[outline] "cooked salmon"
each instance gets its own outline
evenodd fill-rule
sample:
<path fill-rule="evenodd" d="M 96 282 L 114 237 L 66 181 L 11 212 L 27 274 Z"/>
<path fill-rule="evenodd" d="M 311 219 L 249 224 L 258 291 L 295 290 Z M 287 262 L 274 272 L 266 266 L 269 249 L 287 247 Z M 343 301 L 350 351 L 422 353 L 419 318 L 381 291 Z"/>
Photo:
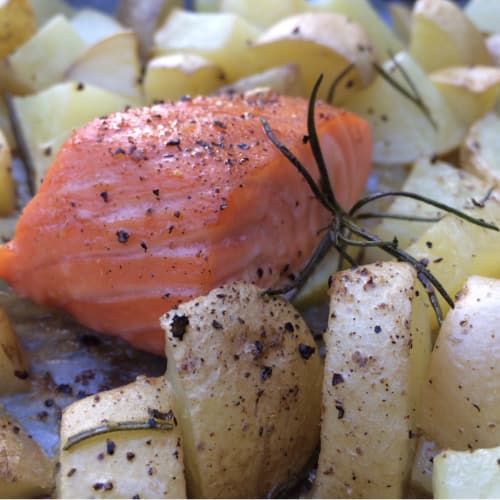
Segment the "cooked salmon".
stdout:
<path fill-rule="evenodd" d="M 320 238 L 319 232 L 332 218 L 314 197 L 303 178 L 267 137 L 259 119 L 265 116 L 277 137 L 295 153 L 316 179 L 318 172 L 309 147 L 306 128 L 307 100 L 270 95 L 265 97 L 202 97 L 121 112 L 97 119 L 75 132 L 60 151 L 38 191 L 21 215 L 13 240 L 0 248 L 0 274 L 20 296 L 67 311 L 83 324 L 98 331 L 122 337 L 140 349 L 164 353 L 164 339 L 158 318 L 177 304 L 208 292 L 212 288 L 238 279 L 268 287 L 284 284 L 303 267 Z M 352 114 L 318 102 L 315 115 L 317 131 L 338 200 L 346 209 L 353 204 L 363 191 L 371 163 L 371 133 L 365 121 Z"/>

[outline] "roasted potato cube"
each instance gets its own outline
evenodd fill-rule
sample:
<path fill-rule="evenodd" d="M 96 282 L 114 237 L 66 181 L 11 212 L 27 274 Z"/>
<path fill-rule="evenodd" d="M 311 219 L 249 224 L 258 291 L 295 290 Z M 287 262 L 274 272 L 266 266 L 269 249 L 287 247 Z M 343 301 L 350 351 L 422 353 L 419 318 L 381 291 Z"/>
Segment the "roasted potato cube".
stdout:
<path fill-rule="evenodd" d="M 500 354 L 500 344 L 498 340 L 498 326 L 500 322 L 500 279 L 470 276 L 459 294 L 454 309 L 449 311 L 440 330 L 432 355 L 422 395 L 423 401 L 419 422 L 422 429 L 442 448 L 450 448 L 456 450 L 463 450 L 496 446 L 500 441 L 500 406 L 498 400 L 500 389 L 500 368 L 498 361 Z"/>
<path fill-rule="evenodd" d="M 49 497 L 54 488 L 54 465 L 36 442 L 17 423 L 13 418 L 4 414 L 0 414 L 0 494 L 2 498 L 36 498 Z"/>
<path fill-rule="evenodd" d="M 0 6 L 0 22 L 2 33 L 0 40 L 0 58 L 4 58 L 29 39 L 36 32 L 36 19 L 33 9 L 29 0 L 4 0 Z"/>
<path fill-rule="evenodd" d="M 128 385 L 87 397 L 74 403 L 63 411 L 61 426 L 60 468 L 57 477 L 57 498 L 164 498 L 186 498 L 185 480 L 183 470 L 183 457 L 182 440 L 173 406 L 171 389 L 165 378 L 151 378 L 139 377 L 136 381 Z"/>
<path fill-rule="evenodd" d="M 264 296 L 262 290 L 252 285 L 234 284 L 215 289 L 205 296 L 179 306 L 165 315 L 161 321 L 167 337 L 167 377 L 173 385 L 178 406 L 177 413 L 183 433 L 189 496 L 196 498 L 238 497 L 255 498 L 270 494 L 296 477 L 308 462 L 318 444 L 321 397 L 321 361 L 312 336 L 304 321 L 294 308 L 282 298 Z"/>
<path fill-rule="evenodd" d="M 323 391 L 321 446 L 313 498 L 403 498 L 411 470 L 416 444 L 416 417 L 431 348 L 430 330 L 422 297 L 416 294 L 416 273 L 408 264 L 384 262 L 340 272 L 333 276 L 330 291 L 330 311 L 327 331 L 324 336 L 326 351 Z"/>

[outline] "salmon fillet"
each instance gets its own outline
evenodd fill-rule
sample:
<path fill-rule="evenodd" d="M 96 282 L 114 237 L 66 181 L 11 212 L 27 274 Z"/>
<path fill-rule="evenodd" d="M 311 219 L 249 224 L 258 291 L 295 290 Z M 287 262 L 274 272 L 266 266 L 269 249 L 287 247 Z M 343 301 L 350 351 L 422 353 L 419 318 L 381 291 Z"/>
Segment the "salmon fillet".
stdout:
<path fill-rule="evenodd" d="M 319 240 L 318 233 L 332 218 L 314 197 L 302 177 L 266 136 L 259 118 L 265 117 L 275 133 L 301 160 L 316 179 L 317 171 L 306 137 L 307 100 L 270 95 L 266 97 L 199 98 L 129 110 L 97 119 L 75 132 L 61 149 L 35 197 L 22 212 L 13 240 L 0 248 L 0 276 L 19 294 L 37 302 L 66 310 L 84 325 L 103 333 L 118 335 L 139 348 L 164 354 L 164 338 L 158 318 L 171 308 L 225 283 L 240 279 L 266 288 L 283 284 L 303 267 Z M 363 191 L 371 163 L 371 136 L 368 124 L 354 115 L 318 102 L 316 109 L 316 126 L 338 201 L 348 209 Z"/>

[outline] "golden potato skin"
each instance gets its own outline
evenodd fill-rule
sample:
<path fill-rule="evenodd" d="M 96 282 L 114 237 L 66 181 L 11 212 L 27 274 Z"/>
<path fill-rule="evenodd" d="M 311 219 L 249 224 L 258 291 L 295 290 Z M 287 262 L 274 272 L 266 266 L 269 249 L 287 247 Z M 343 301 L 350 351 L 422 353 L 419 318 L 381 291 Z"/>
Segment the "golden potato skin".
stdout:
<path fill-rule="evenodd" d="M 296 310 L 282 298 L 264 296 L 262 290 L 252 285 L 236 284 L 215 289 L 206 296 L 181 305 L 164 316 L 161 321 L 167 337 L 167 375 L 175 390 L 178 407 L 176 411 L 183 434 L 188 490 L 188 495 L 197 498 L 237 497 L 252 498 L 266 496 L 294 478 L 308 462 L 318 444 L 321 397 L 321 361 L 311 333 Z"/>

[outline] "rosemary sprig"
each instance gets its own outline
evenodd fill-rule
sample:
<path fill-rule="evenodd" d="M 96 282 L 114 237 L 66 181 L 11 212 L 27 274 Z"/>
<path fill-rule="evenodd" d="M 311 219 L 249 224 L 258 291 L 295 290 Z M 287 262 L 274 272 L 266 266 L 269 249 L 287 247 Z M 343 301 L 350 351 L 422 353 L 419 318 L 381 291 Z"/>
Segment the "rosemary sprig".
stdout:
<path fill-rule="evenodd" d="M 383 241 L 356 222 L 355 215 L 361 208 L 378 199 L 389 196 L 399 196 L 412 198 L 440 209 L 444 212 L 452 214 L 469 222 L 491 230 L 500 231 L 495 224 L 486 222 L 438 201 L 414 193 L 403 191 L 393 191 L 385 193 L 375 193 L 359 200 L 347 213 L 337 202 L 321 150 L 314 118 L 316 97 L 323 76 L 319 76 L 309 101 L 307 123 L 311 149 L 319 171 L 319 179 L 317 183 L 297 158 L 274 134 L 271 127 L 265 118 L 261 118 L 264 129 L 270 140 L 304 177 L 315 196 L 332 215 L 332 219 L 318 247 L 306 265 L 292 284 L 276 290 L 268 290 L 267 294 L 297 293 L 322 259 L 331 248 L 335 248 L 341 255 L 341 260 L 345 259 L 353 266 L 359 265 L 349 254 L 346 249 L 353 246 L 367 247 L 372 246 L 377 247 L 398 260 L 410 264 L 416 271 L 418 279 L 424 287 L 439 323 L 443 322 L 443 314 L 437 297 L 438 293 L 450 307 L 454 308 L 454 302 L 438 279 L 427 267 L 428 262 L 418 260 L 408 253 L 398 247 L 398 242 L 396 237 L 391 241 Z M 476 203 L 483 204 L 491 194 L 490 190 L 484 199 Z M 417 220 L 413 217 L 399 216 L 411 220 Z M 341 80 L 337 77 L 335 85 Z M 342 76 L 348 73 L 346 69 Z"/>
<path fill-rule="evenodd" d="M 155 418 L 151 418 L 146 421 L 132 421 L 109 423 L 80 432 L 70 437 L 63 446 L 62 449 L 66 451 L 79 443 L 91 438 L 101 435 L 115 432 L 139 430 L 173 430 L 173 424 Z"/>

